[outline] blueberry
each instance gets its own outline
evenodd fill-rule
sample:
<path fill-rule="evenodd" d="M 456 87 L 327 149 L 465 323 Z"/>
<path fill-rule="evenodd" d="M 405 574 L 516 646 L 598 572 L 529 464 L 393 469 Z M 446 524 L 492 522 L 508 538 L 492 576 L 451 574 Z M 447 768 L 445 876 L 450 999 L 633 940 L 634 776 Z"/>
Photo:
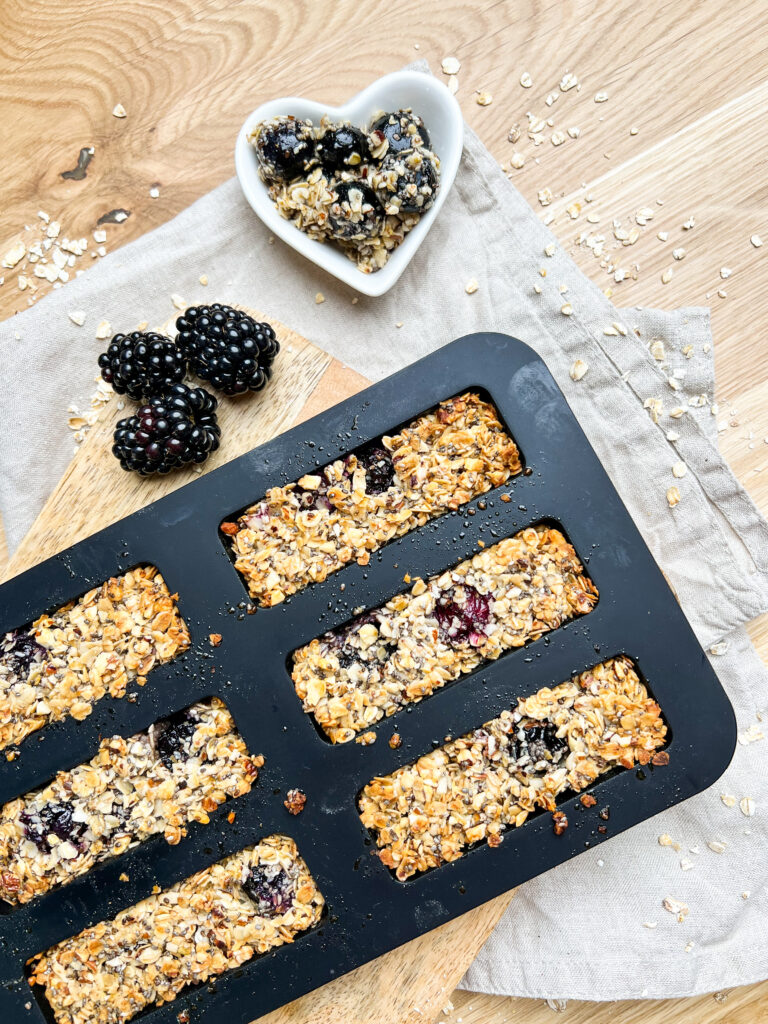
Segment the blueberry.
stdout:
<path fill-rule="evenodd" d="M 536 723 L 523 726 L 521 739 L 519 735 L 515 742 L 515 756 L 518 760 L 528 757 L 533 764 L 543 760 L 557 761 L 565 751 L 569 750 L 567 739 L 556 736 L 556 726 L 550 722 Z"/>
<path fill-rule="evenodd" d="M 383 493 L 393 484 L 395 477 L 395 468 L 390 453 L 381 446 L 373 442 L 356 453 L 358 462 L 366 471 L 366 492 L 374 495 Z"/>
<path fill-rule="evenodd" d="M 439 188 L 438 174 L 434 163 L 430 157 L 417 154 L 406 159 L 394 154 L 382 161 L 380 173 L 388 196 L 398 205 L 400 211 L 407 213 L 422 213 L 429 209 L 433 204 Z M 411 166 L 412 162 L 418 166 Z"/>
<path fill-rule="evenodd" d="M 353 167 L 358 166 L 370 158 L 367 136 L 358 128 L 348 124 L 340 124 L 329 129 L 324 136 L 317 144 L 317 155 L 324 168 L 331 172 L 339 171 Z"/>
<path fill-rule="evenodd" d="M 285 181 L 290 181 L 300 176 L 306 171 L 314 156 L 315 144 L 311 123 L 307 121 L 299 121 L 294 118 L 285 117 L 261 124 L 256 131 L 255 144 L 258 159 L 264 174 L 267 178 Z"/>
<path fill-rule="evenodd" d="M 276 865 L 257 865 L 251 869 L 242 885 L 243 890 L 255 905 L 260 916 L 273 918 L 288 911 L 291 907 L 295 891 L 294 885 L 285 870 Z"/>
<path fill-rule="evenodd" d="M 408 110 L 400 110 L 393 113 L 384 113 L 371 124 L 370 133 L 372 139 L 371 146 L 372 150 L 385 139 L 388 141 L 388 153 L 400 153 L 420 145 L 428 149 L 430 148 L 430 137 L 422 119 Z"/>
<path fill-rule="evenodd" d="M 367 184 L 356 182 L 341 182 L 334 185 L 335 198 L 328 209 L 328 222 L 332 236 L 337 239 L 363 241 L 379 234 L 383 226 L 384 211 L 375 193 Z"/>

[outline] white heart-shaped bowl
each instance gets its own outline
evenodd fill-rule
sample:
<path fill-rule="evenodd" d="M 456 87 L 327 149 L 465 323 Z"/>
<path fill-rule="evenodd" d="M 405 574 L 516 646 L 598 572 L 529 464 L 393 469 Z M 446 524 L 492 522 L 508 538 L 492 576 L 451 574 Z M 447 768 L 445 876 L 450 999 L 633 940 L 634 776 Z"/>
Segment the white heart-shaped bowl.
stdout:
<path fill-rule="evenodd" d="M 414 71 L 399 71 L 380 78 L 339 108 L 298 97 L 284 97 L 261 104 L 246 120 L 238 136 L 235 151 L 236 172 L 245 197 L 255 212 L 273 233 L 317 265 L 360 292 L 370 296 L 380 296 L 392 287 L 406 268 L 437 216 L 452 186 L 460 161 L 463 142 L 463 118 L 458 104 L 447 88 L 430 75 Z M 409 108 L 421 116 L 430 135 L 432 148 L 441 161 L 440 188 L 435 202 L 392 253 L 383 268 L 371 274 L 362 273 L 335 245 L 313 240 L 280 215 L 272 201 L 260 176 L 257 157 L 248 137 L 259 122 L 280 115 L 292 115 L 318 122 L 324 114 L 335 120 L 347 120 L 359 126 L 366 126 L 376 112 Z"/>

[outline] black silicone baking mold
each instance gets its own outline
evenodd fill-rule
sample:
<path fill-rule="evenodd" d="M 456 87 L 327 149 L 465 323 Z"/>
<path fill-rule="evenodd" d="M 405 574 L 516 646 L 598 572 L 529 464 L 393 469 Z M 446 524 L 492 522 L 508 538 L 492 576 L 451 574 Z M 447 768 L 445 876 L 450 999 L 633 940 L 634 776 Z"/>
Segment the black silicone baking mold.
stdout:
<path fill-rule="evenodd" d="M 0 588 L 0 635 L 138 564 L 155 564 L 164 576 L 191 631 L 192 647 L 174 662 L 154 669 L 134 702 L 103 698 L 88 719 L 51 725 L 23 741 L 18 760 L 0 765 L 0 804 L 45 783 L 57 771 L 90 759 L 101 735 L 136 733 L 163 716 L 214 694 L 224 699 L 249 750 L 267 759 L 252 793 L 220 807 L 207 826 L 191 824 L 187 838 L 173 848 L 157 837 L 25 906 L 0 915 L 0 1021 L 53 1020 L 41 988 L 29 989 L 24 966 L 29 957 L 148 896 L 154 884 L 166 888 L 219 859 L 276 832 L 293 837 L 328 904 L 322 924 L 286 945 L 140 1016 L 154 1024 L 171 1024 L 184 1009 L 193 1022 L 247 1022 L 531 878 L 711 785 L 727 767 L 736 743 L 733 710 L 678 604 L 543 361 L 525 344 L 502 334 L 478 333 L 462 339 L 20 575 Z M 599 803 L 587 811 L 575 797 L 561 801 L 571 826 L 556 837 L 550 815 L 542 814 L 507 832 L 498 849 L 481 844 L 462 858 L 401 884 L 378 859 L 357 814 L 356 795 L 370 779 L 409 763 L 445 739 L 474 729 L 522 697 L 620 653 L 634 659 L 670 726 L 669 765 L 614 773 L 591 787 Z M 302 711 L 287 665 L 291 652 L 323 631 L 351 619 L 354 608 L 377 606 L 404 589 L 403 576 L 436 574 L 495 541 L 543 519 L 562 527 L 600 592 L 596 609 L 521 649 L 513 650 L 378 726 L 376 743 L 331 746 Z M 246 614 L 248 596 L 217 527 L 277 484 L 287 483 L 471 388 L 490 397 L 521 451 L 527 474 L 382 548 L 365 568 L 353 564 L 276 607 Z M 290 787 L 302 788 L 309 798 L 302 814 L 292 818 L 282 804 Z M 403 744 L 392 750 L 386 740 L 396 728 Z M 209 646 L 209 633 L 223 635 L 219 648 Z M 611 813 L 606 823 L 596 813 L 607 805 Z"/>

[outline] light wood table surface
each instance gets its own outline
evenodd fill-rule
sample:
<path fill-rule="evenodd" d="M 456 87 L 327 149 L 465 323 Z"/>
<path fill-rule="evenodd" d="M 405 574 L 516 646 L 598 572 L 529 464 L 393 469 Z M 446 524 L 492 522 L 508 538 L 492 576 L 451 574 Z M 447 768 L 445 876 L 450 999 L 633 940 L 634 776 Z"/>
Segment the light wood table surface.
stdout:
<path fill-rule="evenodd" d="M 0 124 L 4 130 L 0 188 L 0 259 L 43 209 L 73 238 L 91 237 L 100 216 L 119 207 L 131 212 L 124 222 L 105 226 L 110 251 L 170 218 L 231 174 L 233 137 L 247 113 L 266 97 L 303 92 L 336 104 L 377 76 L 423 56 L 437 72 L 445 56 L 459 57 L 458 94 L 466 118 L 510 174 L 514 183 L 544 217 L 582 269 L 621 305 L 711 305 L 715 339 L 721 449 L 763 512 L 768 513 L 768 158 L 764 118 L 768 103 L 768 4 L 763 0 L 680 0 L 675 4 L 637 0 L 551 0 L 545 2 L 414 0 L 118 0 L 2 0 L 0 7 Z M 602 1005 L 571 1002 L 556 1018 L 567 1024 L 635 1024 L 768 1021 L 768 983 L 695 999 Z M 452 1009 L 437 1018 L 450 1024 L 545 1024 L 555 1013 L 542 1002 L 454 993 Z M 18 269 L 0 269 L 0 319 L 26 308 L 32 291 L 18 288 Z M 62 179 L 61 172 L 74 169 L 80 149 L 93 145 L 94 154 L 83 180 Z M 749 630 L 763 655 L 768 657 L 768 619 L 764 617 Z M 626 273 L 619 282 L 594 253 L 594 235 L 605 235 L 603 261 Z M 543 123 L 538 147 L 528 136 L 528 112 Z M 558 86 L 565 72 L 575 73 L 581 87 L 562 92 Z M 39 298 L 53 286 L 27 269 Z M 654 220 L 638 227 L 635 214 L 647 206 Z M 509 168 L 514 152 L 526 157 L 522 169 Z M 492 94 L 489 106 L 476 103 L 476 90 Z M 510 144 L 507 133 L 519 124 L 520 140 Z M 538 193 L 550 189 L 550 205 L 541 206 Z M 111 114 L 118 102 L 128 111 L 124 119 Z M 532 77 L 530 89 L 519 84 L 524 71 Z M 551 135 L 563 131 L 563 144 L 552 145 Z"/>

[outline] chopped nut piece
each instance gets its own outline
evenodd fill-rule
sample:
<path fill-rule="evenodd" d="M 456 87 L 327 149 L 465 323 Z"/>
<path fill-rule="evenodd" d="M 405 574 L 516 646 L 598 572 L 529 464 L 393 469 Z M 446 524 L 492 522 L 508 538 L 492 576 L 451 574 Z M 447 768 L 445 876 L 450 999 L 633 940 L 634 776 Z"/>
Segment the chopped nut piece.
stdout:
<path fill-rule="evenodd" d="M 390 748 L 395 749 L 399 748 L 402 743 L 402 738 L 398 732 L 393 733 L 388 742 Z"/>
<path fill-rule="evenodd" d="M 209 633 L 209 641 L 212 647 L 217 647 L 221 644 L 222 640 L 222 635 L 219 633 Z"/>
<path fill-rule="evenodd" d="M 307 801 L 307 796 L 301 789 L 293 788 L 287 791 L 284 805 L 290 814 L 295 815 L 300 814 L 303 810 Z"/>
<path fill-rule="evenodd" d="M 672 897 L 668 896 L 663 899 L 662 904 L 663 908 L 677 917 L 678 922 L 682 923 L 689 912 L 689 907 L 684 902 Z"/>
<path fill-rule="evenodd" d="M 568 819 L 565 813 L 560 810 L 555 810 L 552 815 L 554 833 L 558 836 L 564 834 L 568 827 Z"/>
<path fill-rule="evenodd" d="M 597 802 L 596 798 L 592 794 L 586 793 L 580 797 L 580 803 L 585 807 L 589 808 L 595 806 Z"/>
<path fill-rule="evenodd" d="M 220 526 L 221 532 L 225 534 L 230 536 L 234 536 L 238 533 L 239 529 L 238 524 L 231 522 L 223 522 Z"/>
<path fill-rule="evenodd" d="M 130 879 L 128 874 L 124 872 L 122 872 L 119 876 L 119 881 L 120 881 L 125 883 L 129 881 Z"/>
<path fill-rule="evenodd" d="M 651 764 L 655 766 L 664 766 L 669 764 L 670 756 L 667 751 L 659 751 L 653 755 L 651 759 Z"/>
<path fill-rule="evenodd" d="M 679 489 L 675 486 L 671 486 L 666 493 L 667 500 L 670 508 L 674 508 L 680 503 L 681 497 Z"/>

